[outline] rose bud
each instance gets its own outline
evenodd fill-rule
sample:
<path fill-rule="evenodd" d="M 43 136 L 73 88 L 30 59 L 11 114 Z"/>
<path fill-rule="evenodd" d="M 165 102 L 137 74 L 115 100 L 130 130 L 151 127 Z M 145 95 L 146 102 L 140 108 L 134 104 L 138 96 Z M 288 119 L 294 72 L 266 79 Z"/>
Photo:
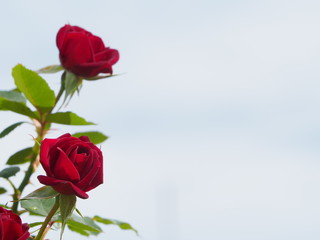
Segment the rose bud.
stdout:
<path fill-rule="evenodd" d="M 42 184 L 51 186 L 59 193 L 67 195 L 75 195 L 84 199 L 88 198 L 87 192 L 95 188 L 99 185 L 103 183 L 103 158 L 101 150 L 92 143 L 87 136 L 82 136 L 78 138 L 73 137 L 69 134 L 65 134 L 55 139 L 44 139 L 41 144 L 40 151 L 40 162 L 45 171 L 48 176 L 38 176 L 38 179 Z"/>
<path fill-rule="evenodd" d="M 10 210 L 7 210 L 1 207 L 0 208 L 0 239 L 3 240 L 27 240 L 30 235 L 29 231 L 28 233 L 29 228 L 28 224 L 22 224 L 21 218 Z"/>
<path fill-rule="evenodd" d="M 77 26 L 66 25 L 58 31 L 56 39 L 56 43 L 60 53 L 59 54 L 60 61 L 64 68 L 69 71 L 80 77 L 85 78 L 91 78 L 96 76 L 100 73 L 112 74 L 112 67 L 119 59 L 119 54 L 117 50 L 106 47 L 100 37 L 96 36 L 89 32 L 84 29 Z"/>

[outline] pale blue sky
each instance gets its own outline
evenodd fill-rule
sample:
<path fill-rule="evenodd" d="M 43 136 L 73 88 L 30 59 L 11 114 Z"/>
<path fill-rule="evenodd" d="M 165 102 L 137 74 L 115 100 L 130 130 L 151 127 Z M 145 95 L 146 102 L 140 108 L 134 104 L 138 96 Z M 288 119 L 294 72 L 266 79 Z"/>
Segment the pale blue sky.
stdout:
<path fill-rule="evenodd" d="M 320 174 L 320 116 L 318 112 L 320 100 L 320 52 L 319 15 L 320 5 L 319 1 L 197 1 L 193 0 L 135 1 L 59 1 L 50 2 L 38 1 L 4 1 L 0 3 L 1 41 L 0 76 L 2 89 L 12 89 L 11 68 L 19 62 L 32 69 L 58 63 L 58 52 L 55 45 L 55 35 L 59 28 L 67 23 L 81 26 L 103 38 L 106 44 L 120 51 L 121 59 L 113 70 L 124 75 L 111 79 L 84 83 L 80 98 L 73 99 L 68 108 L 89 120 L 97 122 L 99 127 L 84 127 L 80 130 L 99 129 L 111 137 L 102 147 L 106 162 L 106 184 L 90 192 L 90 198 L 78 204 L 84 215 L 99 214 L 129 222 L 138 229 L 143 240 L 189 240 L 197 239 L 240 240 L 302 240 L 318 240 L 320 236 Z M 16 150 L 31 144 L 32 129 L 24 126 L 1 142 L 4 160 Z M 115 228 L 105 228 L 105 235 L 95 239 L 132 240 L 138 239 L 133 233 L 120 231 Z M 4 128 L 13 121 L 22 119 L 10 113 L 0 113 Z M 49 136 L 55 137 L 67 131 L 74 132 L 81 128 L 55 126 L 60 129 Z M 59 74 L 46 77 L 54 88 L 58 88 Z M 17 144 L 16 138 L 21 139 L 21 147 Z M 66 232 L 66 238 L 75 235 Z"/>

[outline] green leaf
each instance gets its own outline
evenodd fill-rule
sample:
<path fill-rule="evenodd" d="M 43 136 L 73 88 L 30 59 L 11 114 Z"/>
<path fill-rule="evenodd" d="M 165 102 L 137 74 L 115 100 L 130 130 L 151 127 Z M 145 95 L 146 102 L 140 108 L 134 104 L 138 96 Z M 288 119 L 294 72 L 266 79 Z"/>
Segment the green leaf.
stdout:
<path fill-rule="evenodd" d="M 51 90 L 46 81 L 40 76 L 35 72 L 26 68 L 23 65 L 19 64 L 13 68 L 12 73 L 15 83 L 17 87 L 25 96 L 38 110 L 42 112 L 46 112 L 52 109 L 55 105 L 55 95 L 53 90 Z"/>
<path fill-rule="evenodd" d="M 21 201 L 21 206 L 28 211 L 33 214 L 43 216 L 47 216 L 52 208 L 55 202 L 55 200 L 54 198 L 51 198 L 47 199 L 33 199 Z M 58 215 L 58 211 L 55 215 L 56 216 Z"/>
<path fill-rule="evenodd" d="M 119 75 L 121 74 L 116 74 L 112 75 L 108 74 L 109 75 L 101 75 L 89 78 L 86 78 L 83 80 L 94 81 L 106 78 L 114 77 Z"/>
<path fill-rule="evenodd" d="M 36 115 L 24 104 L 20 102 L 11 101 L 4 98 L 0 97 L 0 110 L 7 110 L 33 118 L 38 119 Z"/>
<path fill-rule="evenodd" d="M 108 139 L 108 137 L 102 133 L 97 131 L 91 131 L 89 132 L 80 132 L 72 134 L 72 136 L 76 137 L 85 136 L 89 137 L 90 141 L 95 144 L 98 144 L 103 142 Z"/>
<path fill-rule="evenodd" d="M 47 120 L 48 122 L 61 124 L 70 125 L 94 125 L 94 123 L 90 122 L 88 122 L 83 118 L 74 113 L 70 112 L 60 112 L 56 113 L 48 115 Z"/>
<path fill-rule="evenodd" d="M 5 129 L 0 133 L 0 138 L 2 138 L 7 135 L 17 127 L 26 122 L 18 122 L 14 124 L 13 124 Z"/>
<path fill-rule="evenodd" d="M 26 103 L 26 99 L 25 98 L 20 92 L 15 89 L 14 90 L 8 91 L 0 91 L 0 97 L 8 100 L 17 102 Z"/>
<path fill-rule="evenodd" d="M 87 217 L 80 217 L 74 214 L 72 214 L 72 215 L 68 221 L 67 220 L 67 225 L 69 229 L 82 235 L 86 236 L 93 235 L 97 235 L 101 233 L 103 231 L 102 230 L 91 218 Z"/>
<path fill-rule="evenodd" d="M 82 220 L 85 225 L 90 227 L 93 230 L 88 230 L 94 233 L 99 233 L 97 232 L 101 233 L 102 231 L 101 227 L 98 227 L 100 226 L 96 224 L 92 219 L 93 218 L 87 217 L 83 217 Z"/>
<path fill-rule="evenodd" d="M 11 210 L 11 208 L 6 205 L 2 204 L 0 204 L 0 207 L 2 207 L 6 209 Z"/>
<path fill-rule="evenodd" d="M 32 153 L 33 152 L 31 146 L 30 148 L 26 148 L 17 152 L 11 156 L 10 157 L 7 162 L 6 164 L 10 165 L 14 165 L 21 164 L 28 162 L 31 160 L 30 156 Z"/>
<path fill-rule="evenodd" d="M 75 208 L 76 202 L 76 196 L 74 195 L 67 195 L 61 194 L 60 197 L 60 214 L 62 222 L 62 226 L 61 230 L 60 239 L 62 239 L 62 237 L 67 221 L 70 217 Z"/>
<path fill-rule="evenodd" d="M 75 211 L 76 209 L 77 214 L 83 218 L 83 216 L 79 209 L 76 208 Z"/>
<path fill-rule="evenodd" d="M 45 67 L 38 70 L 37 69 L 37 73 L 41 73 L 39 74 L 45 73 L 43 74 L 50 73 L 54 73 L 64 70 L 63 66 L 59 65 L 52 65 Z"/>
<path fill-rule="evenodd" d="M 124 230 L 130 230 L 134 231 L 137 235 L 138 234 L 137 230 L 132 227 L 129 223 L 124 222 L 112 219 L 108 219 L 97 216 L 94 216 L 92 219 L 97 222 L 109 225 L 110 224 L 116 225 L 120 228 Z"/>
<path fill-rule="evenodd" d="M 81 228 L 81 226 L 79 226 L 67 225 L 70 230 L 80 234 L 84 236 L 88 236 L 87 237 L 91 235 L 86 231 Z"/>
<path fill-rule="evenodd" d="M 62 81 L 64 85 L 65 91 L 65 96 L 64 101 L 65 103 L 68 98 L 71 99 L 73 95 L 77 90 L 79 93 L 79 89 L 82 83 L 82 79 L 78 76 L 66 70 L 62 76 Z"/>
<path fill-rule="evenodd" d="M 68 227 L 72 227 L 75 229 L 81 229 L 87 232 L 88 234 L 93 235 L 97 235 L 102 232 L 102 230 L 91 218 L 87 217 L 81 218 L 83 217 L 79 217 L 73 214 L 69 220 L 67 221 L 67 225 Z"/>
<path fill-rule="evenodd" d="M 18 171 L 19 173 L 20 169 L 19 167 L 11 167 L 3 169 L 0 173 L 0 177 L 8 179 L 9 178 L 12 176 L 14 176 Z"/>
<path fill-rule="evenodd" d="M 28 223 L 28 224 L 30 228 L 35 227 L 41 225 L 42 225 L 43 222 L 36 222 L 32 223 Z"/>
<path fill-rule="evenodd" d="M 59 193 L 54 190 L 51 186 L 44 186 L 34 191 L 23 198 L 21 200 L 41 199 L 48 199 L 56 197 Z"/>
<path fill-rule="evenodd" d="M 5 188 L 1 187 L 0 188 L 0 194 L 3 194 L 7 192 L 7 190 Z"/>

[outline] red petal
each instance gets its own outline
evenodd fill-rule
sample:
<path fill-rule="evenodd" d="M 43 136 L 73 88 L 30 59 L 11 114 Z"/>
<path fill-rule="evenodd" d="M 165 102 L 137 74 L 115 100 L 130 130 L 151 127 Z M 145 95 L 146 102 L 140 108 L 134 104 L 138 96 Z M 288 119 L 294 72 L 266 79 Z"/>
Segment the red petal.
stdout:
<path fill-rule="evenodd" d="M 100 73 L 108 73 L 112 74 L 112 65 L 108 62 L 98 62 L 94 63 L 85 63 L 74 66 L 72 70 L 69 70 L 76 74 L 85 78 L 88 78 L 96 76 Z"/>
<path fill-rule="evenodd" d="M 74 165 L 65 153 L 59 148 L 58 149 L 60 152 L 60 154 L 54 166 L 53 173 L 55 178 L 63 180 L 71 181 L 73 182 L 78 181 L 80 180 L 80 176 L 75 166 Z"/>
<path fill-rule="evenodd" d="M 120 58 L 118 50 L 114 49 L 106 48 L 105 50 L 98 53 L 94 56 L 95 61 L 97 62 L 102 61 L 106 61 L 110 64 L 113 65 L 118 62 L 119 58 Z"/>
<path fill-rule="evenodd" d="M 90 43 L 93 53 L 93 54 L 103 51 L 105 48 L 105 46 L 101 38 L 97 36 L 93 35 L 92 35 L 88 38 L 90 39 Z"/>
<path fill-rule="evenodd" d="M 103 183 L 103 163 L 102 154 L 96 151 L 91 151 L 92 155 L 90 157 L 92 160 L 92 164 L 91 168 L 87 167 L 89 170 L 85 177 L 80 180 L 77 184 L 77 186 L 86 191 L 88 191 L 94 188 Z"/>
<path fill-rule="evenodd" d="M 91 144 L 91 142 L 88 136 L 80 136 L 79 139 L 84 142 L 90 142 Z"/>
<path fill-rule="evenodd" d="M 69 70 L 71 70 L 72 66 L 79 64 L 93 61 L 93 55 L 92 50 L 90 46 L 90 43 L 89 38 L 81 33 L 75 33 L 70 33 L 65 36 L 63 44 L 61 49 L 60 50 L 60 59 L 63 66 Z"/>
<path fill-rule="evenodd" d="M 24 233 L 20 238 L 17 239 L 20 240 L 27 240 L 30 235 L 29 231 L 28 233 L 29 227 L 29 225 L 27 224 L 23 224 L 22 227 L 22 229 Z"/>
<path fill-rule="evenodd" d="M 52 171 L 51 173 L 49 158 L 50 160 L 49 153 L 49 152 L 59 140 L 57 139 L 45 139 L 41 142 L 40 153 L 40 160 L 41 164 L 45 171 L 46 171 L 47 175 L 52 176 Z"/>
<path fill-rule="evenodd" d="M 92 34 L 84 29 L 80 27 L 76 26 L 72 26 L 68 24 L 61 28 L 60 28 L 57 34 L 56 41 L 57 46 L 59 50 L 61 50 L 63 45 L 66 34 L 74 32 L 78 32 L 83 34 L 87 36 L 91 36 Z"/>
<path fill-rule="evenodd" d="M 59 50 L 61 50 L 64 40 L 66 34 L 71 28 L 71 26 L 69 25 L 65 25 L 64 27 L 60 28 L 60 29 L 57 34 L 56 41 L 57 46 Z"/>
<path fill-rule="evenodd" d="M 67 134 L 64 134 L 59 137 L 58 138 L 58 139 L 62 139 L 67 137 L 71 137 L 73 136 L 69 133 L 65 133 Z"/>
<path fill-rule="evenodd" d="M 83 154 L 77 154 L 75 159 L 75 163 L 74 163 L 79 173 L 81 178 L 84 176 L 84 172 L 86 169 L 87 161 L 88 157 L 87 154 L 81 153 Z"/>
<path fill-rule="evenodd" d="M 12 220 L 9 219 L 7 220 L 2 221 L 3 225 L 3 230 L 5 231 L 1 234 L 6 237 L 3 239 L 8 240 L 15 240 L 19 239 L 19 237 L 23 235 L 22 227 L 21 223 L 18 223 Z"/>
<path fill-rule="evenodd" d="M 86 193 L 72 183 L 68 181 L 59 180 L 54 178 L 49 177 L 40 175 L 39 177 L 38 175 L 38 179 L 42 184 L 52 186 L 57 192 L 68 195 L 75 195 L 81 198 L 85 199 L 89 197 Z"/>

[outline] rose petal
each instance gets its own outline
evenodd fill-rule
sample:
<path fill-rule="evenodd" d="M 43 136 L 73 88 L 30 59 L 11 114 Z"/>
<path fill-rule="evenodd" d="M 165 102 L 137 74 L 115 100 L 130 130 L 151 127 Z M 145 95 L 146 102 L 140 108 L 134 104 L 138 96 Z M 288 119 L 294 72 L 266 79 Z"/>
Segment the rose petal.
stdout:
<path fill-rule="evenodd" d="M 3 232 L 4 234 L 3 224 L 2 220 L 0 218 L 0 240 L 4 240 L 4 237 Z M 0 217 L 1 218 L 1 214 Z"/>
<path fill-rule="evenodd" d="M 98 171 L 96 175 L 92 180 L 90 183 L 90 185 L 86 188 L 87 190 L 85 191 L 88 191 L 96 187 L 104 182 L 103 175 L 103 158 L 102 154 L 98 154 L 102 152 L 95 152 L 93 158 L 98 159 L 99 166 L 100 166 Z"/>
<path fill-rule="evenodd" d="M 69 32 L 69 31 L 71 27 L 70 25 L 65 25 L 64 27 L 60 28 L 60 29 L 57 34 L 56 41 L 57 46 L 60 51 L 62 48 L 62 44 L 63 44 L 66 33 Z"/>
<path fill-rule="evenodd" d="M 79 139 L 84 142 L 89 143 L 91 143 L 89 137 L 87 136 L 80 136 Z"/>
<path fill-rule="evenodd" d="M 54 166 L 54 170 L 53 171 L 54 177 L 58 178 L 58 179 L 70 181 L 75 182 L 80 180 L 80 176 L 79 173 L 74 165 L 70 160 L 66 154 L 59 148 L 58 149 L 60 152 L 60 154 Z"/>
<path fill-rule="evenodd" d="M 41 175 L 38 177 L 39 182 L 45 185 L 48 185 L 53 187 L 57 192 L 68 195 L 75 195 L 81 198 L 85 199 L 89 197 L 86 193 L 72 183 L 68 181 L 60 180 L 54 178 Z"/>
<path fill-rule="evenodd" d="M 93 181 L 95 177 L 98 173 L 99 169 L 99 167 L 96 167 L 92 169 L 91 168 L 88 174 L 82 179 L 77 184 L 77 186 L 87 192 L 88 191 L 96 187 L 97 186 L 91 186 L 91 182 Z"/>
<path fill-rule="evenodd" d="M 85 78 L 88 78 L 96 76 L 100 73 L 108 73 L 112 74 L 112 66 L 109 62 L 105 61 L 101 61 L 103 62 L 87 63 L 80 64 L 73 66 L 73 72 Z"/>
<path fill-rule="evenodd" d="M 19 239 L 19 237 L 23 235 L 23 233 L 21 223 L 18 223 L 12 220 L 13 219 L 8 219 L 3 221 L 2 220 L 3 226 L 2 225 L 4 231 L 2 233 L 4 237 L 5 235 L 5 240 L 14 240 Z"/>
<path fill-rule="evenodd" d="M 78 171 L 80 175 L 80 178 L 83 178 L 84 176 L 84 170 L 86 170 L 87 161 L 88 157 L 87 154 L 81 153 L 83 154 L 77 154 L 75 160 L 74 164 Z"/>
<path fill-rule="evenodd" d="M 60 139 L 67 138 L 68 137 L 72 137 L 71 134 L 68 133 L 64 134 L 57 138 Z"/>
<path fill-rule="evenodd" d="M 91 35 L 89 38 L 92 51 L 93 54 L 103 51 L 105 48 L 105 46 L 101 38 L 97 36 Z"/>
<path fill-rule="evenodd" d="M 65 39 L 66 34 L 74 32 L 78 32 L 87 36 L 90 37 L 92 34 L 84 29 L 80 27 L 76 26 L 72 26 L 68 24 L 67 24 L 58 31 L 56 39 L 56 43 L 59 50 L 63 49 L 62 48 L 63 43 Z"/>
<path fill-rule="evenodd" d="M 79 143 L 80 142 L 79 139 L 72 137 L 68 137 L 70 138 L 66 138 L 62 139 L 58 142 L 56 146 L 60 148 L 65 152 L 68 153 L 66 152 L 71 152 Z"/>
<path fill-rule="evenodd" d="M 29 225 L 27 224 L 22 224 L 22 229 L 24 233 L 20 238 L 17 239 L 20 240 L 27 240 L 30 235 L 29 231 L 28 233 L 29 227 Z"/>
<path fill-rule="evenodd" d="M 50 168 L 50 164 L 49 161 L 50 157 L 49 156 L 49 152 L 57 142 L 59 140 L 57 139 L 44 139 L 41 144 L 40 151 L 40 161 L 44 169 L 47 174 L 47 175 L 52 176 L 52 172 Z"/>
<path fill-rule="evenodd" d="M 7 213 L 5 214 L 9 215 L 9 218 L 20 224 L 22 224 L 21 218 L 12 211 L 11 210 L 7 210 Z"/>
<path fill-rule="evenodd" d="M 71 71 L 73 70 L 73 66 L 84 63 L 91 62 L 93 61 L 93 55 L 92 51 L 88 37 L 80 33 L 71 33 L 66 35 L 60 53 L 60 59 L 62 63 L 65 68 Z"/>
<path fill-rule="evenodd" d="M 113 65 L 118 62 L 120 56 L 118 50 L 107 48 L 105 50 L 100 52 L 95 55 L 94 56 L 96 62 L 102 61 L 106 61 L 110 64 Z"/>
<path fill-rule="evenodd" d="M 87 148 L 89 152 L 87 153 L 85 162 L 83 163 L 83 167 L 81 168 L 83 168 L 80 175 L 81 175 L 81 179 L 82 179 L 89 173 L 91 169 L 95 167 L 94 163 L 94 159 L 92 158 L 92 154 L 91 152 L 92 150 L 90 146 L 87 146 Z"/>
<path fill-rule="evenodd" d="M 103 183 L 103 163 L 102 154 L 101 156 L 95 151 L 91 151 L 92 155 L 89 157 L 92 159 L 94 159 L 92 168 L 86 168 L 91 170 L 89 170 L 89 171 L 84 178 L 81 179 L 76 185 L 85 191 L 88 191 L 94 188 Z"/>

